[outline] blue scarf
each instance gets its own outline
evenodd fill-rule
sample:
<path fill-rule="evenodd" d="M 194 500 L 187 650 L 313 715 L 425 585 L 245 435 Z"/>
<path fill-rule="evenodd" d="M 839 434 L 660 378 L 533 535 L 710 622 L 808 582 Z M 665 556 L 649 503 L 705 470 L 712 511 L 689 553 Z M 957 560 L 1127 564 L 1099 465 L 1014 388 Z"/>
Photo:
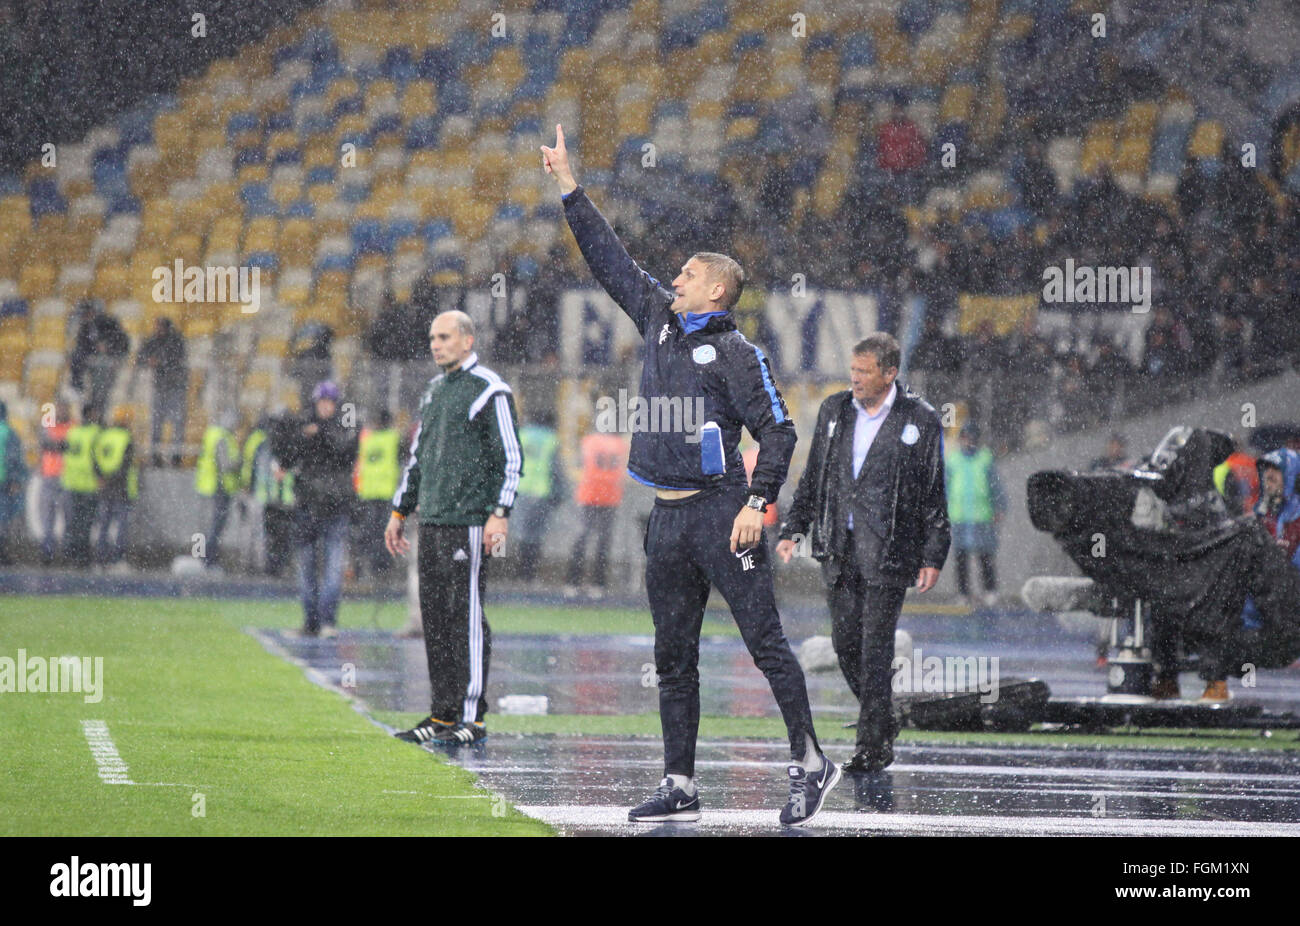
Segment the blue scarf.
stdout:
<path fill-rule="evenodd" d="M 681 313 L 675 314 L 684 333 L 688 334 L 701 329 L 706 326 L 709 320 L 715 317 L 728 315 L 727 310 L 705 313 Z"/>

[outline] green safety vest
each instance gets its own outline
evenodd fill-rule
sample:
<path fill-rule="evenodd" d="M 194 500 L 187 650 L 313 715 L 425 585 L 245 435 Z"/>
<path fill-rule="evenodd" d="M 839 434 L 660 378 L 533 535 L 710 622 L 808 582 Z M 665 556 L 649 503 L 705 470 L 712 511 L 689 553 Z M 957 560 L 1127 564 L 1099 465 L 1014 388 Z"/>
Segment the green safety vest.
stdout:
<path fill-rule="evenodd" d="M 217 446 L 220 441 L 226 441 L 227 459 L 236 460 L 239 449 L 234 436 L 230 431 L 217 425 L 209 425 L 204 433 L 201 452 L 196 464 L 195 481 L 196 491 L 201 495 L 210 497 L 216 494 L 218 489 Z M 238 491 L 240 474 L 237 470 L 221 474 L 221 485 L 224 492 L 232 495 Z"/>
<path fill-rule="evenodd" d="M 1224 461 L 1213 469 L 1213 482 L 1215 487 L 1221 495 L 1226 495 L 1226 481 L 1231 469 L 1229 462 Z"/>
<path fill-rule="evenodd" d="M 287 472 L 278 480 L 268 472 L 266 478 L 258 480 L 255 495 L 256 499 L 264 505 L 273 504 L 279 507 L 290 508 L 296 503 L 293 489 L 294 483 L 294 476 L 292 472 Z"/>
<path fill-rule="evenodd" d="M 530 464 L 521 478 L 517 490 L 518 495 L 533 498 L 548 498 L 552 490 L 553 461 L 558 448 L 558 439 L 553 429 L 531 424 L 520 428 L 519 438 L 523 456 Z"/>
<path fill-rule="evenodd" d="M 267 437 L 266 432 L 259 428 L 250 433 L 244 442 L 242 467 L 240 474 L 240 487 L 246 491 L 252 487 L 254 471 L 254 463 L 257 451 L 260 446 Z"/>
<path fill-rule="evenodd" d="M 392 428 L 383 430 L 367 431 L 361 435 L 358 450 L 358 474 L 357 495 L 361 500 L 390 500 L 396 491 L 400 478 L 400 434 L 397 429 Z"/>
<path fill-rule="evenodd" d="M 12 430 L 7 422 L 0 422 L 0 486 L 4 485 L 7 479 L 7 467 L 8 443 L 12 436 Z"/>
<path fill-rule="evenodd" d="M 69 429 L 66 436 L 67 449 L 64 454 L 64 466 L 61 478 L 62 486 L 70 492 L 89 494 L 97 492 L 99 487 L 94 465 L 94 447 L 101 428 L 96 424 L 82 424 Z"/>
<path fill-rule="evenodd" d="M 115 475 L 122 467 L 127 449 L 132 440 L 130 432 L 124 427 L 112 427 L 102 431 L 95 442 L 93 452 L 95 461 L 101 474 L 105 478 Z M 134 460 L 127 474 L 127 484 L 128 498 L 134 500 L 138 495 L 138 467 Z"/>
<path fill-rule="evenodd" d="M 993 453 L 986 446 L 970 456 L 958 450 L 947 453 L 945 460 L 945 477 L 947 488 L 949 518 L 952 523 L 991 523 L 994 517 L 989 472 L 993 462 Z"/>

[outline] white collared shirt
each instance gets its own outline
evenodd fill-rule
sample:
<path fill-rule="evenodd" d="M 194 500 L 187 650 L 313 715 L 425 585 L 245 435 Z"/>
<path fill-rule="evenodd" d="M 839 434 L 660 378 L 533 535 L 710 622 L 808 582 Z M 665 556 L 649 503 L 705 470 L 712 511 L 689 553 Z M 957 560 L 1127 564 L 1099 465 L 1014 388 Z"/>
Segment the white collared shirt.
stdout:
<path fill-rule="evenodd" d="M 891 410 L 897 394 L 896 384 L 892 384 L 883 404 L 875 414 L 870 414 L 856 398 L 851 400 L 856 412 L 856 418 L 853 439 L 853 477 L 857 478 L 873 443 L 880 429 Z M 848 517 L 848 528 L 853 529 L 853 518 L 850 510 Z"/>

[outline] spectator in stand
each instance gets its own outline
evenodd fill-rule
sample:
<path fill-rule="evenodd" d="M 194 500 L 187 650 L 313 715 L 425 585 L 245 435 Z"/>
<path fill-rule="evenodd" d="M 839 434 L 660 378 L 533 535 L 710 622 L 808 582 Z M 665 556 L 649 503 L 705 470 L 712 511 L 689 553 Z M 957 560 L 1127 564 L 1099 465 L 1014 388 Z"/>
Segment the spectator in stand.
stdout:
<path fill-rule="evenodd" d="M 58 548 L 57 535 L 58 519 L 62 516 L 66 525 L 68 517 L 66 509 L 67 495 L 62 483 L 62 477 L 68 433 L 72 426 L 71 410 L 66 400 L 60 399 L 55 404 L 53 419 L 47 421 L 43 416 L 40 434 L 40 468 L 41 482 L 38 503 L 42 535 L 41 544 L 41 560 L 43 565 L 52 565 Z"/>
<path fill-rule="evenodd" d="M 908 360 L 908 368 L 910 372 L 923 374 L 919 386 L 935 407 L 940 407 L 957 396 L 957 385 L 965 361 L 962 342 L 959 338 L 947 336 L 944 331 L 944 321 L 940 315 L 927 311 L 922 334 Z"/>
<path fill-rule="evenodd" d="M 1177 336 L 1168 310 L 1158 309 L 1146 331 L 1141 373 L 1153 384 L 1166 391 L 1170 385 L 1181 381 L 1185 377 L 1187 356 L 1175 340 Z"/>
<path fill-rule="evenodd" d="M 877 168 L 888 173 L 892 183 L 897 184 L 906 202 L 912 202 L 920 188 L 920 174 L 926 160 L 926 140 L 915 122 L 907 116 L 903 105 L 904 97 L 896 94 L 889 118 L 880 124 L 877 133 Z"/>
<path fill-rule="evenodd" d="M 1057 183 L 1055 174 L 1047 164 L 1041 142 L 1036 139 L 1029 142 L 1025 155 L 1012 172 L 1012 177 L 1020 191 L 1022 205 L 1041 220 L 1046 220 L 1056 206 L 1058 195 Z"/>
<path fill-rule="evenodd" d="M 531 331 L 528 356 L 529 362 L 539 362 L 559 352 L 559 303 L 563 292 L 575 284 L 575 276 L 570 266 L 568 249 L 562 244 L 553 244 L 529 287 L 527 305 Z"/>
<path fill-rule="evenodd" d="M 622 500 L 624 476 L 628 453 L 627 442 L 620 434 L 594 432 L 585 436 L 581 443 L 582 472 L 575 494 L 582 526 L 573 547 L 564 593 L 566 597 L 576 597 L 582 584 L 585 557 L 589 540 L 594 540 L 591 597 L 603 597 L 607 582 L 608 562 L 614 517 Z"/>
<path fill-rule="evenodd" d="M 0 400 L 0 566 L 12 565 L 12 561 L 7 544 L 11 523 L 21 510 L 25 484 L 28 476 L 28 471 L 20 437 L 8 422 L 6 404 Z"/>
<path fill-rule="evenodd" d="M 164 425 L 170 423 L 170 461 L 173 468 L 181 464 L 180 448 L 183 441 L 187 406 L 188 372 L 186 344 L 183 336 L 169 317 L 156 318 L 153 334 L 139 347 L 136 358 L 136 367 L 147 366 L 153 373 L 153 389 L 150 448 L 154 467 L 164 466 L 164 457 L 162 437 Z"/>
<path fill-rule="evenodd" d="M 119 322 L 106 312 L 99 300 L 92 300 L 78 307 L 79 325 L 70 364 L 71 379 L 74 387 L 82 391 L 98 417 L 102 417 L 110 394 L 130 346 L 129 338 Z M 88 394 L 83 388 L 85 374 L 89 375 Z"/>
<path fill-rule="evenodd" d="M 311 394 L 317 383 L 329 380 L 332 376 L 332 363 L 331 356 L 334 331 L 330 326 L 319 322 L 310 322 L 295 332 L 287 350 L 291 358 L 290 375 L 299 382 L 300 407 L 307 408 L 311 403 Z"/>
<path fill-rule="evenodd" d="M 404 365 L 424 357 L 425 330 L 418 323 L 416 311 L 411 302 L 398 303 L 390 291 L 386 291 L 379 311 L 364 335 L 363 343 L 371 363 L 371 408 L 393 409 L 392 382 L 395 374 L 401 378 Z"/>
<path fill-rule="evenodd" d="M 1088 390 L 1099 399 L 1095 406 L 1101 418 L 1106 419 L 1122 414 L 1127 402 L 1134 369 L 1128 358 L 1120 352 L 1112 338 L 1103 337 L 1098 347 L 1098 354 L 1087 370 L 1086 379 Z"/>
<path fill-rule="evenodd" d="M 1075 431 L 1087 428 L 1095 422 L 1096 408 L 1093 397 L 1088 387 L 1083 357 L 1078 351 L 1072 351 L 1063 358 L 1063 367 L 1058 394 L 1062 417 L 1058 423 L 1058 430 L 1065 432 Z"/>
<path fill-rule="evenodd" d="M 1253 371 L 1253 366 L 1244 319 L 1240 315 L 1232 314 L 1218 315 L 1220 335 L 1220 342 L 1222 346 L 1223 374 L 1226 384 L 1237 383 L 1249 377 Z"/>

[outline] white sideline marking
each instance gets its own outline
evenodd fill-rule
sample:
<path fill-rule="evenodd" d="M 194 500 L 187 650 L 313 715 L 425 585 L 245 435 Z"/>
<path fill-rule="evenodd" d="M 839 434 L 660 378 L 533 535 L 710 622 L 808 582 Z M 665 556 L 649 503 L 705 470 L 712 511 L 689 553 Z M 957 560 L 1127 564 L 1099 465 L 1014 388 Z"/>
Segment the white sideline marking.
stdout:
<path fill-rule="evenodd" d="M 1083 835 L 1174 836 L 1300 836 L 1300 825 L 1252 822 L 1139 819 L 1112 817 L 1082 817 L 1065 819 L 1039 816 L 1024 817 L 881 813 L 854 813 L 828 810 L 821 812 L 807 830 L 829 829 L 879 835 L 946 835 L 950 834 L 1040 836 Z M 517 810 L 555 826 L 614 830 L 627 834 L 652 831 L 653 825 L 627 822 L 628 807 L 560 805 L 516 805 Z M 737 828 L 781 830 L 777 810 L 704 810 L 698 823 L 666 823 L 659 826 L 676 826 L 734 832 Z"/>
<path fill-rule="evenodd" d="M 81 725 L 97 767 L 99 777 L 105 784 L 121 784 L 132 785 L 137 784 L 129 778 L 129 769 L 120 755 L 109 733 L 106 722 L 99 720 L 82 720 Z"/>

